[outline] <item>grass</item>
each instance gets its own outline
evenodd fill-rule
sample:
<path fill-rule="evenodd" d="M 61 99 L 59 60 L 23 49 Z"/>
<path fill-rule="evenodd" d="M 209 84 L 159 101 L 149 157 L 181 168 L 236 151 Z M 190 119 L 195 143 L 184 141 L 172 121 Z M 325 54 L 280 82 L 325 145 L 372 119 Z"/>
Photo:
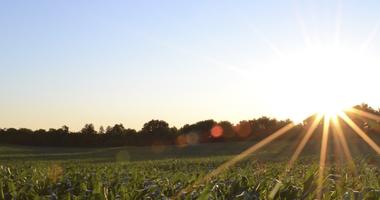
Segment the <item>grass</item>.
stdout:
<path fill-rule="evenodd" d="M 208 174 L 226 161 L 253 144 L 249 142 L 210 144 L 199 145 L 183 148 L 173 146 L 145 147 L 93 148 L 68 148 L 11 146 L 7 145 L 0 146 L 0 199 L 173 199 L 271 199 L 316 199 L 319 154 L 310 145 L 292 170 L 285 176 L 281 176 L 284 172 L 284 168 L 294 147 L 287 142 L 278 141 L 272 144 L 239 163 L 228 170 L 206 181 L 200 181 Z M 380 199 L 380 172 L 378 168 L 379 157 L 368 153 L 365 158 L 360 154 L 355 154 L 355 159 L 357 172 L 352 171 L 344 162 L 335 162 L 335 157 L 331 153 L 323 184 L 323 199 Z M 279 190 L 271 197 L 271 192 L 277 186 Z"/>
<path fill-rule="evenodd" d="M 94 158 L 106 161 L 128 161 L 151 160 L 157 160 L 166 159 L 203 157 L 218 156 L 232 156 L 237 154 L 256 143 L 252 142 L 232 142 L 228 143 L 200 144 L 193 146 L 184 147 L 170 146 L 136 147 L 132 146 L 124 147 L 96 148 L 82 148 L 50 147 L 32 147 L 26 146 L 4 145 L 0 145 L 0 161 L 3 160 L 64 160 Z M 260 152 L 260 155 L 268 153 L 273 154 L 280 153 L 284 147 L 285 143 L 276 143 L 274 148 L 269 148 Z"/>

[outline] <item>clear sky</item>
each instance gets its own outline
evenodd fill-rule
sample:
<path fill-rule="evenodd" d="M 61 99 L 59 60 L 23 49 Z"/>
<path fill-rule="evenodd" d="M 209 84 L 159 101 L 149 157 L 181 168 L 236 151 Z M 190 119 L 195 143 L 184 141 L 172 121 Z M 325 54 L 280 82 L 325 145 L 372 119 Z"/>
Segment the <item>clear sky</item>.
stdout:
<path fill-rule="evenodd" d="M 162 119 L 177 127 L 205 119 L 226 120 L 233 122 L 265 115 L 282 119 L 289 118 L 300 120 L 303 116 L 330 106 L 344 106 L 365 102 L 375 107 L 380 105 L 378 83 L 380 71 L 377 58 L 379 49 L 380 3 L 376 1 L 330 1 L 294 1 L 215 1 L 100 1 L 92 0 L 38 1 L 0 1 L 0 127 L 57 128 L 66 125 L 77 131 L 86 123 L 94 123 L 97 127 L 122 123 L 127 127 L 140 129 L 144 123 L 152 119 Z"/>

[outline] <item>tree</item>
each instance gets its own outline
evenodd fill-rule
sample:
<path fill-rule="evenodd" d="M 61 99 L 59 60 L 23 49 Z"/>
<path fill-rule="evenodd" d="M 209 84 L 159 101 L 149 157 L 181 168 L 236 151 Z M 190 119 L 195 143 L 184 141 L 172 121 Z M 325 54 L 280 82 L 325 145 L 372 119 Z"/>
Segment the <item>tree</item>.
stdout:
<path fill-rule="evenodd" d="M 244 120 L 245 121 L 240 121 L 239 124 L 237 124 L 234 128 L 236 133 L 238 137 L 243 139 L 249 137 L 252 133 L 252 129 L 251 125 L 248 121 Z"/>
<path fill-rule="evenodd" d="M 69 132 L 69 127 L 65 125 L 64 124 L 61 128 L 62 132 L 66 134 L 70 133 Z"/>
<path fill-rule="evenodd" d="M 98 134 L 99 133 L 100 134 L 104 134 L 105 132 L 104 127 L 102 126 L 100 126 Z"/>
<path fill-rule="evenodd" d="M 125 133 L 126 129 L 124 128 L 123 124 L 116 124 L 111 128 L 107 129 L 107 134 L 117 135 L 121 135 L 121 134 Z"/>
<path fill-rule="evenodd" d="M 142 128 L 141 132 L 147 134 L 163 134 L 170 133 L 170 131 L 169 124 L 166 122 L 162 120 L 152 120 L 144 124 L 143 128 Z"/>
<path fill-rule="evenodd" d="M 84 134 L 95 134 L 97 133 L 95 129 L 93 124 L 89 123 L 91 124 L 87 124 L 83 127 L 85 128 L 82 128 L 81 133 Z"/>
<path fill-rule="evenodd" d="M 143 143 L 153 145 L 158 143 L 161 144 L 169 144 L 174 143 L 175 138 L 176 134 L 172 134 L 172 130 L 170 128 L 168 123 L 162 120 L 152 120 L 146 123 L 145 123 L 139 134 L 141 139 L 140 141 Z"/>
<path fill-rule="evenodd" d="M 222 121 L 217 124 L 222 128 L 223 132 L 223 137 L 226 138 L 231 138 L 235 137 L 236 134 L 233 127 L 232 123 L 231 123 L 228 121 Z"/>
<path fill-rule="evenodd" d="M 200 121 L 194 124 L 189 125 L 185 125 L 185 126 L 181 128 L 179 132 L 182 134 L 193 134 L 197 135 L 199 142 L 210 142 L 210 139 L 212 139 L 212 137 L 210 133 L 211 129 L 217 124 L 215 121 L 210 119 L 211 120 L 208 120 Z"/>

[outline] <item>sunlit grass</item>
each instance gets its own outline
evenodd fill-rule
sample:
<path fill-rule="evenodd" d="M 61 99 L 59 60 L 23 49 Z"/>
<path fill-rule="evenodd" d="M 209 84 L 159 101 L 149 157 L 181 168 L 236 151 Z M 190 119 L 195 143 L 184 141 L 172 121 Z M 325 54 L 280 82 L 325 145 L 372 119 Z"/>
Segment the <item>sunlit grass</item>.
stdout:
<path fill-rule="evenodd" d="M 342 111 L 338 109 L 330 109 L 324 111 L 317 115 L 300 142 L 292 155 L 285 168 L 285 172 L 280 175 L 280 179 L 285 177 L 288 172 L 289 172 L 303 150 L 305 146 L 310 139 L 313 133 L 317 128 L 322 120 L 323 118 L 323 127 L 320 151 L 319 167 L 316 199 L 323 199 L 323 184 L 328 152 L 328 143 L 331 126 L 333 131 L 332 133 L 338 145 L 338 147 L 343 149 L 344 155 L 349 165 L 350 169 L 356 173 L 356 169 L 346 138 L 339 122 L 339 118 L 345 122 L 374 150 L 380 155 L 380 147 L 357 125 Z M 198 180 L 194 185 L 199 184 L 212 178 L 225 171 L 254 152 L 267 145 L 294 127 L 294 124 L 289 124 L 266 138 L 260 142 L 254 145 L 220 166 L 208 174 L 202 179 Z M 364 111 L 354 110 L 356 114 L 373 119 L 378 119 L 378 116 L 368 113 Z M 276 195 L 281 185 L 280 181 L 272 189 L 269 196 L 272 198 Z M 180 192 L 191 191 L 191 186 L 190 186 Z"/>

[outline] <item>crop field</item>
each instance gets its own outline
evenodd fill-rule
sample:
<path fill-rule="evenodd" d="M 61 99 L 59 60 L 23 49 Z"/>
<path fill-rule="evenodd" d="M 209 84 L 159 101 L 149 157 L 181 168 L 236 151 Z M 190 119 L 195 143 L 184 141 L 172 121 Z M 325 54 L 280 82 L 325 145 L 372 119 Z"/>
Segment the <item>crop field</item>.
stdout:
<path fill-rule="evenodd" d="M 153 1 L 126 0 L 118 1 L 34 0 L 0 1 L 0 133 L 0 200 L 380 200 L 380 1 L 302 0 L 229 1 L 197 0 L 183 1 L 177 0 Z"/>
<path fill-rule="evenodd" d="M 178 155 L 169 153 L 175 149 L 161 149 L 159 153 L 156 148 L 140 147 L 131 147 L 100 149 L 41 148 L 10 146 L 1 146 L 0 151 L 0 199 L 315 199 L 320 188 L 323 199 L 380 199 L 380 172 L 378 168 L 378 158 L 370 154 L 366 156 L 355 157 L 355 168 L 343 162 L 333 162 L 333 158 L 329 158 L 330 163 L 326 168 L 321 189 L 318 184 L 319 155 L 303 155 L 291 170 L 285 172 L 285 167 L 289 159 L 280 149 L 268 148 L 248 157 L 214 176 L 209 176 L 218 166 L 236 156 L 225 154 L 238 145 L 242 150 L 246 144 L 213 144 L 205 146 L 201 146 L 191 150 L 177 149 Z M 212 157 L 210 148 L 216 152 Z"/>

